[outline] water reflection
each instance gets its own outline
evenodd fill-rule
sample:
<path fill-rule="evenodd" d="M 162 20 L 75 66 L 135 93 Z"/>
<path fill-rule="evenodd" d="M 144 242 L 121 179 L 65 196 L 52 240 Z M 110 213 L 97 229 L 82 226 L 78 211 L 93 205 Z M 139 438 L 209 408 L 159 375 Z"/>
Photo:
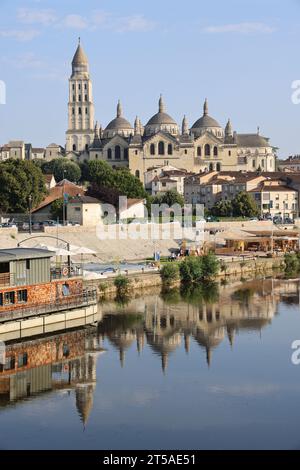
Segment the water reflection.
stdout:
<path fill-rule="evenodd" d="M 6 345 L 6 362 L 0 369 L 0 407 L 46 392 L 62 390 L 69 391 L 74 390 L 76 398 L 76 407 L 82 422 L 86 424 L 93 405 L 93 396 L 96 385 L 96 365 L 98 356 L 103 350 L 97 340 L 95 328 L 91 327 L 69 332 Z"/>
<path fill-rule="evenodd" d="M 195 290 L 180 291 L 176 289 L 165 293 L 153 292 L 132 299 L 125 304 L 117 306 L 114 302 L 105 302 L 100 307 L 103 318 L 96 326 L 83 327 L 54 334 L 11 341 L 6 344 L 6 364 L 0 367 L 0 407 L 11 405 L 40 394 L 62 390 L 75 393 L 77 412 L 85 426 L 92 411 L 97 378 L 97 363 L 100 353 L 104 352 L 103 343 L 118 351 L 121 368 L 126 364 L 126 351 L 133 347 L 141 357 L 146 348 L 159 357 L 163 373 L 166 374 L 173 353 L 179 348 L 184 348 L 189 355 L 192 341 L 197 346 L 195 350 L 201 352 L 209 367 L 213 359 L 213 352 L 226 339 L 233 349 L 236 335 L 242 332 L 258 333 L 270 324 L 277 313 L 278 303 L 282 300 L 288 304 L 299 303 L 299 282 L 273 279 L 232 283 L 227 285 L 205 285 Z"/>
<path fill-rule="evenodd" d="M 150 295 L 131 300 L 117 310 L 115 304 L 108 303 L 103 305 L 104 320 L 99 324 L 99 331 L 103 339 L 107 338 L 114 347 L 119 351 L 121 366 L 124 366 L 126 350 L 136 341 L 139 354 L 146 343 L 154 353 L 160 356 L 162 369 L 165 374 L 170 354 L 183 344 L 188 354 L 192 338 L 205 353 L 208 367 L 211 363 L 213 351 L 226 337 L 233 348 L 235 335 L 242 331 L 259 332 L 270 323 L 277 312 L 277 305 L 281 298 L 288 302 L 299 301 L 299 282 L 276 279 L 256 280 L 222 286 L 215 284 L 204 285 L 198 288 L 182 290 L 174 289 L 160 295 Z"/>

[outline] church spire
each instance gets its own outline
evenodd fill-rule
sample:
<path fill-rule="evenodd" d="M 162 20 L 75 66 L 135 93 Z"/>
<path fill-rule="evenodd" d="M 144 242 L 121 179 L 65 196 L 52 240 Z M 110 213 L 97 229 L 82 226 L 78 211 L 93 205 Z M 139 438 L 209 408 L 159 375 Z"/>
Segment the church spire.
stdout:
<path fill-rule="evenodd" d="M 182 135 L 188 135 L 189 133 L 188 121 L 187 120 L 186 116 L 185 114 L 182 122 Z"/>
<path fill-rule="evenodd" d="M 137 135 L 141 135 L 141 122 L 137 115 L 135 120 L 134 127 L 134 134 Z"/>
<path fill-rule="evenodd" d="M 232 126 L 231 121 L 229 118 L 225 128 L 225 136 L 228 137 L 233 137 L 233 130 Z"/>
<path fill-rule="evenodd" d="M 203 112 L 204 115 L 208 115 L 208 102 L 207 98 L 206 98 L 204 103 Z"/>
<path fill-rule="evenodd" d="M 121 118 L 123 113 L 122 109 L 122 106 L 120 100 L 118 100 L 117 109 L 117 115 L 118 119 L 120 116 Z"/>
<path fill-rule="evenodd" d="M 163 99 L 162 94 L 160 95 L 159 104 L 159 113 L 164 113 L 165 111 L 165 105 Z"/>

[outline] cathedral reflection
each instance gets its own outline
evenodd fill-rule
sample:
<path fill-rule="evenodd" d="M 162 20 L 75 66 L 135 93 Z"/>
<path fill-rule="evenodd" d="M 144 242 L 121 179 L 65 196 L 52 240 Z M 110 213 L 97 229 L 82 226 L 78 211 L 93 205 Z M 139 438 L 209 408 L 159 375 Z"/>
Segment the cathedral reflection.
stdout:
<path fill-rule="evenodd" d="M 75 401 L 78 414 L 85 427 L 93 407 L 97 376 L 97 364 L 100 353 L 105 351 L 103 346 L 118 351 L 121 368 L 125 365 L 127 350 L 135 350 L 142 356 L 148 349 L 160 358 L 162 370 L 166 373 L 171 356 L 179 348 L 184 348 L 188 355 L 193 342 L 193 355 L 197 350 L 210 367 L 214 350 L 222 343 L 227 340 L 233 349 L 236 335 L 243 331 L 259 332 L 270 324 L 276 314 L 279 301 L 289 304 L 299 302 L 299 282 L 268 279 L 220 286 L 216 292 L 196 291 L 185 293 L 176 291 L 163 295 L 158 292 L 134 298 L 125 306 L 118 308 L 114 302 L 107 302 L 102 304 L 103 319 L 96 326 L 88 326 L 54 334 L 21 340 L 11 341 L 6 344 L 5 364 L 0 365 L 0 408 L 40 394 L 63 390 L 75 394 Z"/>

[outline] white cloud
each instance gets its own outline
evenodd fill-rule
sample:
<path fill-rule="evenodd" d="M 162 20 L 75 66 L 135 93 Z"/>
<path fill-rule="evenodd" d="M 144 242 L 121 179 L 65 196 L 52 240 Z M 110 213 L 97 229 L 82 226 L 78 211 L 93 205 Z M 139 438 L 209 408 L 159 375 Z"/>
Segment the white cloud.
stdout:
<path fill-rule="evenodd" d="M 38 69 L 45 66 L 44 62 L 43 62 L 39 59 L 31 52 L 26 52 L 28 53 L 21 54 L 14 58 L 8 57 L 10 58 L 4 57 L 4 62 L 16 68 L 23 69 L 27 68 Z"/>
<path fill-rule="evenodd" d="M 123 33 L 124 32 L 146 32 L 150 31 L 154 29 L 156 25 L 154 22 L 149 20 L 142 15 L 136 14 L 138 15 L 134 15 L 126 17 L 122 17 L 116 20 L 116 24 L 113 28 L 115 31 Z"/>
<path fill-rule="evenodd" d="M 80 15 L 74 14 L 70 14 L 65 17 L 63 21 L 63 26 L 74 29 L 85 29 L 89 27 L 89 23 L 88 20 Z"/>
<path fill-rule="evenodd" d="M 254 22 L 244 22 L 246 23 L 229 24 L 217 26 L 211 26 L 204 28 L 203 32 L 210 33 L 238 33 L 242 34 L 261 33 L 273 33 L 276 29 L 264 23 Z"/>
<path fill-rule="evenodd" d="M 36 30 L 0 30 L 0 37 L 5 38 L 9 38 L 14 39 L 20 41 L 29 41 L 33 39 L 38 36 L 40 32 Z"/>
<path fill-rule="evenodd" d="M 39 9 L 41 10 L 25 8 L 20 8 L 17 12 L 17 19 L 22 23 L 29 24 L 33 24 L 37 23 L 46 26 L 55 23 L 57 19 L 57 17 L 54 10 L 48 9 Z"/>

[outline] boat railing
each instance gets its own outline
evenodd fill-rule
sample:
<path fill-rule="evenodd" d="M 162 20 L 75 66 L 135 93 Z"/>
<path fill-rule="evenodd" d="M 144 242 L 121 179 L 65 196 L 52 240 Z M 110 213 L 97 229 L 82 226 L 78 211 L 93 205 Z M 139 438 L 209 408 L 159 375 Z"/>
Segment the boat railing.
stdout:
<path fill-rule="evenodd" d="M 52 266 L 51 269 L 51 280 L 56 280 L 75 277 L 82 276 L 83 271 L 81 266 L 73 265 L 70 266 L 66 265 L 61 265 L 57 266 Z"/>
<path fill-rule="evenodd" d="M 1 321 L 1 317 L 6 317 L 11 316 L 11 319 L 23 317 L 24 318 L 36 315 L 40 315 L 62 311 L 94 305 L 97 303 L 97 293 L 96 289 L 84 289 L 80 294 L 68 295 L 64 297 L 56 299 L 53 299 L 53 301 L 41 303 L 31 303 L 17 304 L 14 308 L 10 305 L 1 307 L 0 312 L 0 323 Z"/>
<path fill-rule="evenodd" d="M 0 273 L 0 287 L 8 287 L 13 284 L 14 279 L 14 275 L 8 272 L 9 273 Z"/>

